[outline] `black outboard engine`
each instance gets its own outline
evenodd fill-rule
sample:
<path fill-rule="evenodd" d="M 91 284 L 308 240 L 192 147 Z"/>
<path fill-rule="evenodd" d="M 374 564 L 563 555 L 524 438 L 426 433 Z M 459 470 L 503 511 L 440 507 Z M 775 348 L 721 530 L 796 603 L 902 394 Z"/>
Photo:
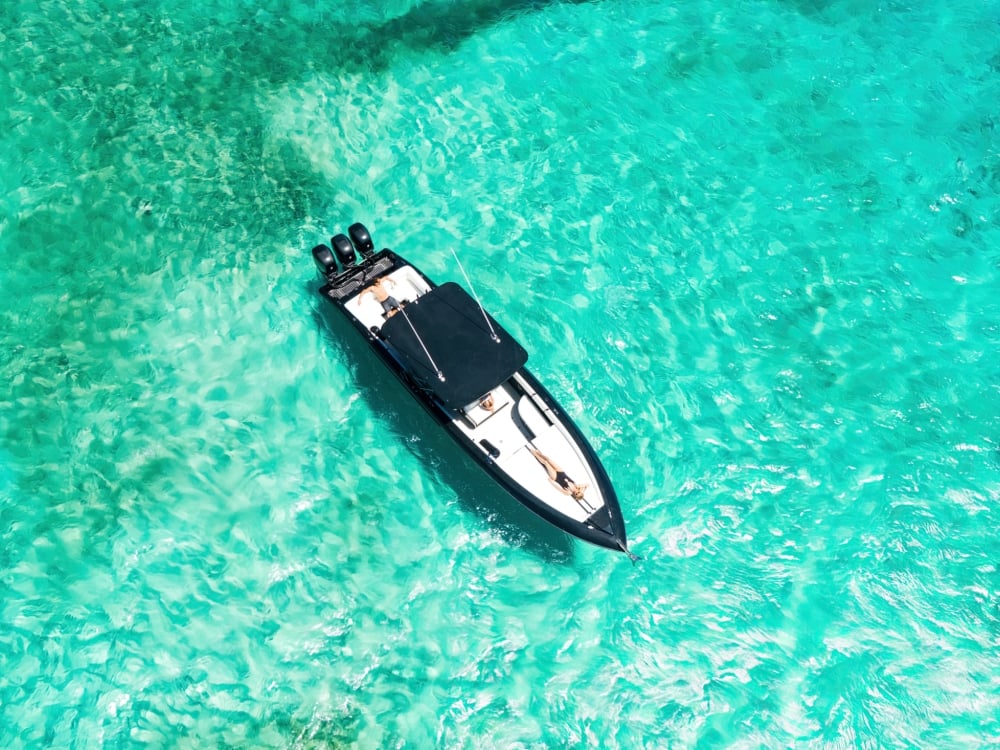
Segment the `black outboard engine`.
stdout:
<path fill-rule="evenodd" d="M 321 244 L 316 246 L 311 250 L 317 267 L 321 275 L 325 278 L 337 272 L 337 267 L 335 258 L 330 248 L 326 244 Z"/>
<path fill-rule="evenodd" d="M 372 240 L 368 231 L 364 225 L 360 223 L 355 223 L 349 227 L 348 232 L 355 247 L 364 259 L 371 257 L 374 253 L 374 246 Z"/>
<path fill-rule="evenodd" d="M 345 270 L 356 263 L 356 256 L 354 247 L 348 237 L 342 234 L 339 234 L 331 238 L 331 243 L 341 264 Z"/>

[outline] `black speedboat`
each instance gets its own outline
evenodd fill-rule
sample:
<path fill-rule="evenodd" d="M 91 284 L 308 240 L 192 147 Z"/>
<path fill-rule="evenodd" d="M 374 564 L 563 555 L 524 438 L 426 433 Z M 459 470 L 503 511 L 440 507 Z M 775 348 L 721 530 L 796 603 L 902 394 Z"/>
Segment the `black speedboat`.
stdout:
<path fill-rule="evenodd" d="M 368 231 L 362 224 L 352 224 L 347 233 L 332 237 L 332 248 L 322 243 L 311 250 L 324 283 L 319 291 L 352 325 L 378 357 L 472 459 L 517 500 L 560 529 L 599 546 L 630 553 L 618 500 L 604 467 L 574 422 L 525 366 L 528 356 L 524 348 L 481 307 L 477 300 L 454 282 L 437 285 L 410 263 L 388 248 L 376 252 Z"/>

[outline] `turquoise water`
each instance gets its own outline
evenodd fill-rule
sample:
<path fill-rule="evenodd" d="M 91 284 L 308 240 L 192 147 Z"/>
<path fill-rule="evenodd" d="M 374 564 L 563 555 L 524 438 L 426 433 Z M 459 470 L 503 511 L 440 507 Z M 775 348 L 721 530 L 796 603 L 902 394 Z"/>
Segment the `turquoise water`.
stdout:
<path fill-rule="evenodd" d="M 998 2 L 755 2 L 427 3 L 164 1 L 11 2 L 0 5 L 0 383 L 0 744 L 8 748 L 361 748 L 985 747 L 1000 744 L 1000 17 Z M 590 436 L 617 486 L 638 563 L 560 536 L 493 492 L 393 397 L 376 394 L 378 373 L 356 365 L 322 318 L 308 247 L 359 219 L 439 280 L 461 280 L 448 248 L 457 248 L 485 303 L 532 353 L 531 366 Z"/>

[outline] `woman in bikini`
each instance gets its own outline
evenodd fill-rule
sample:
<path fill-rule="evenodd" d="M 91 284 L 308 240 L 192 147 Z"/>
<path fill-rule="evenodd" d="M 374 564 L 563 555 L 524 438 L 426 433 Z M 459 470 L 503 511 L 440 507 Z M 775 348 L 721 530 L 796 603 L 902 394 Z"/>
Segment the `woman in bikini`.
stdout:
<path fill-rule="evenodd" d="M 579 484 L 570 479 L 564 470 L 557 464 L 534 447 L 528 447 L 532 454 L 546 470 L 550 481 L 560 492 L 571 497 L 587 509 L 591 511 L 595 510 L 584 498 L 584 493 L 589 484 Z"/>

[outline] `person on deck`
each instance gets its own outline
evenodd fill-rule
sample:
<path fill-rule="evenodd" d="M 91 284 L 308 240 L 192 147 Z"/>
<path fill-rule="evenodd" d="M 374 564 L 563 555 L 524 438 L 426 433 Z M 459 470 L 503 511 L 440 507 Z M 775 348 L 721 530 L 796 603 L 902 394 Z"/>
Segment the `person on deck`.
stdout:
<path fill-rule="evenodd" d="M 386 277 L 380 277 L 368 287 L 363 290 L 358 296 L 357 303 L 360 306 L 363 299 L 367 294 L 371 293 L 381 305 L 386 318 L 390 317 L 401 309 L 401 305 L 397 299 L 389 294 L 388 287 L 397 285 L 394 281 Z"/>
<path fill-rule="evenodd" d="M 579 503 L 586 509 L 591 511 L 595 510 L 584 498 L 584 493 L 589 484 L 579 484 L 570 479 L 564 470 L 557 464 L 534 447 L 528 447 L 531 453 L 547 471 L 550 482 L 562 493 L 571 497 Z"/>

